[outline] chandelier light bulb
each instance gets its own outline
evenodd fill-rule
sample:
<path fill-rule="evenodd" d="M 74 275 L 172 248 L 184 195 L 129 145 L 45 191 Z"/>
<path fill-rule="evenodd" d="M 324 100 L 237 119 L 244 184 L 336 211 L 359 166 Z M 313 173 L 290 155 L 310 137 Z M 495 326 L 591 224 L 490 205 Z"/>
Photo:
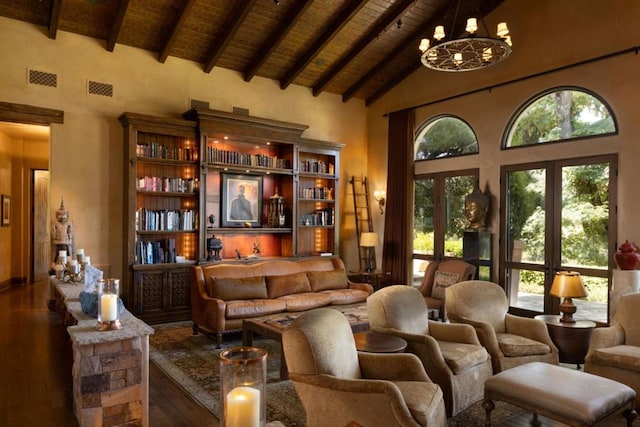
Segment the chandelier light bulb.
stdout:
<path fill-rule="evenodd" d="M 468 18 L 467 20 L 466 31 L 471 34 L 475 33 L 478 29 L 477 23 L 477 19 L 475 18 Z"/>
<path fill-rule="evenodd" d="M 505 38 L 509 33 L 509 31 L 506 22 L 502 22 L 498 24 L 497 29 L 497 33 L 498 37 Z"/>
<path fill-rule="evenodd" d="M 424 53 L 429 47 L 430 46 L 430 42 L 429 39 L 425 38 L 423 38 L 420 43 L 419 48 L 420 51 Z"/>
<path fill-rule="evenodd" d="M 485 61 L 487 62 L 491 60 L 492 56 L 492 49 L 490 48 L 485 48 L 483 51 L 482 57 L 483 61 Z"/>
<path fill-rule="evenodd" d="M 433 62 L 437 59 L 437 52 L 435 51 L 430 51 L 428 52 L 427 53 L 427 60 Z"/>
<path fill-rule="evenodd" d="M 439 25 L 435 27 L 435 28 L 433 37 L 438 41 L 444 38 L 445 37 L 444 26 L 440 25 Z"/>
<path fill-rule="evenodd" d="M 505 43 L 509 46 L 512 46 L 511 36 L 509 35 L 505 36 L 504 39 Z"/>
<path fill-rule="evenodd" d="M 458 64 L 462 63 L 462 58 L 463 60 L 462 53 L 458 52 L 459 53 L 455 53 L 453 59 L 456 64 Z"/>

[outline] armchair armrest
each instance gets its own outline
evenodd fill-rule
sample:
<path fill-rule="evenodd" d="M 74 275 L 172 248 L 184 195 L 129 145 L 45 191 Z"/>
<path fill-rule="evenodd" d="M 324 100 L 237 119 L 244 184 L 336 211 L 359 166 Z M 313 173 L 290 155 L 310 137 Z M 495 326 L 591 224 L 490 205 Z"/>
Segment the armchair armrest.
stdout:
<path fill-rule="evenodd" d="M 432 382 L 426 373 L 422 364 L 418 357 L 413 354 L 407 353 L 394 353 L 386 354 L 358 352 L 358 357 L 363 378 L 396 381 L 421 381 Z"/>
<path fill-rule="evenodd" d="M 512 315 L 507 313 L 505 318 L 506 332 L 512 334 L 521 336 L 540 342 L 547 344 L 554 352 L 558 351 L 549 334 L 547 326 L 542 320 Z"/>
<path fill-rule="evenodd" d="M 429 333 L 437 340 L 479 345 L 480 343 L 475 329 L 472 325 L 461 323 L 446 323 L 433 321 L 429 320 Z"/>
<path fill-rule="evenodd" d="M 502 357 L 503 355 L 502 351 L 500 350 L 496 335 L 494 328 L 488 323 L 474 320 L 463 316 L 456 316 L 455 321 L 461 323 L 468 324 L 474 327 L 479 341 L 486 349 L 492 357 Z"/>
<path fill-rule="evenodd" d="M 592 333 L 589 349 L 585 359 L 590 359 L 592 353 L 601 348 L 606 348 L 625 344 L 625 333 L 623 328 L 619 325 L 615 325 L 608 327 L 602 327 L 594 329 Z"/>

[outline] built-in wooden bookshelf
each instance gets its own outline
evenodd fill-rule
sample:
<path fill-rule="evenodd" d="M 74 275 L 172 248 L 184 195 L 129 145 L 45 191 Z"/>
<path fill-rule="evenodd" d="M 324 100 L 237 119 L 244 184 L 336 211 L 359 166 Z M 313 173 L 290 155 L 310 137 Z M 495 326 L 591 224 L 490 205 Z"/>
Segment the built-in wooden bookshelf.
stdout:
<path fill-rule="evenodd" d="M 128 309 L 148 323 L 190 319 L 190 298 L 191 264 L 213 262 L 245 262 L 256 258 L 338 256 L 338 210 L 339 154 L 343 144 L 301 138 L 305 125 L 246 116 L 211 110 L 194 109 L 185 113 L 182 119 L 155 117 L 126 112 L 119 118 L 125 130 L 124 209 L 124 239 L 127 245 L 123 259 L 130 272 L 123 280 L 122 292 Z M 221 240 L 220 259 L 209 257 L 207 242 L 213 238 Z"/>

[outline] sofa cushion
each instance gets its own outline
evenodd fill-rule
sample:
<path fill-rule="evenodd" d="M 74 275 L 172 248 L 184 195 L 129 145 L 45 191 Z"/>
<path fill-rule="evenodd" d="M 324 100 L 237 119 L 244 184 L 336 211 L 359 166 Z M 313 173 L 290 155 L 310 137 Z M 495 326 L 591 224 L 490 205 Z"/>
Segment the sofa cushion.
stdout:
<path fill-rule="evenodd" d="M 306 272 L 295 273 L 283 275 L 267 276 L 266 281 L 267 291 L 269 298 L 277 298 L 286 295 L 307 292 L 311 292 L 310 284 Z"/>
<path fill-rule="evenodd" d="M 522 356 L 547 354 L 551 352 L 551 350 L 549 346 L 541 342 L 524 337 L 516 335 L 504 333 L 497 333 L 496 335 L 500 349 L 506 357 L 518 357 Z"/>
<path fill-rule="evenodd" d="M 612 367 L 636 372 L 640 372 L 640 347 L 625 345 L 619 345 L 612 347 L 599 349 L 595 351 L 591 357 L 591 362 Z"/>
<path fill-rule="evenodd" d="M 325 306 L 331 304 L 331 299 L 328 295 L 321 293 L 300 293 L 296 294 L 285 295 L 278 298 L 278 301 L 282 301 L 286 303 L 286 311 L 304 311 Z"/>
<path fill-rule="evenodd" d="M 348 279 L 345 270 L 341 269 L 326 271 L 311 271 L 307 272 L 312 291 L 316 292 L 331 289 L 344 289 L 348 288 Z"/>
<path fill-rule="evenodd" d="M 365 302 L 370 293 L 362 290 L 352 289 L 333 289 L 319 292 L 319 294 L 324 294 L 330 297 L 331 304 L 336 305 L 351 304 L 361 302 Z"/>
<path fill-rule="evenodd" d="M 245 299 L 254 299 L 267 298 L 267 289 L 264 276 L 237 278 L 214 277 L 213 276 L 209 282 L 208 294 L 212 297 L 221 299 L 225 301 Z"/>
<path fill-rule="evenodd" d="M 225 317 L 229 319 L 255 317 L 282 312 L 286 310 L 286 302 L 275 299 L 255 299 L 253 300 L 241 300 L 227 301 L 226 306 Z"/>
<path fill-rule="evenodd" d="M 460 277 L 461 276 L 457 273 L 439 271 L 435 271 L 431 297 L 438 299 L 444 299 L 445 291 L 447 287 L 458 282 Z"/>
<path fill-rule="evenodd" d="M 479 345 L 459 343 L 460 342 L 437 341 L 439 347 L 441 351 L 446 363 L 455 375 L 459 374 L 473 367 L 484 363 L 489 360 L 489 356 L 485 348 Z"/>

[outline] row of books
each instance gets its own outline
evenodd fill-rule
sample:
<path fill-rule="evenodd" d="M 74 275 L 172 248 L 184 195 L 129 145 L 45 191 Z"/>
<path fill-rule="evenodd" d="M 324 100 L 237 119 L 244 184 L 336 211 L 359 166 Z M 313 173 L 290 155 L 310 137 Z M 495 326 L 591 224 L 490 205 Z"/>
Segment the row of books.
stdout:
<path fill-rule="evenodd" d="M 197 215 L 196 211 L 192 209 L 170 210 L 152 210 L 144 208 L 140 208 L 136 210 L 136 230 L 141 231 L 194 231 L 197 227 Z"/>
<path fill-rule="evenodd" d="M 299 197 L 303 199 L 316 199 L 333 200 L 333 189 L 326 187 L 313 187 L 309 188 L 299 188 Z"/>
<path fill-rule="evenodd" d="M 264 167 L 268 168 L 287 169 L 291 169 L 291 165 L 289 160 L 264 154 L 248 154 L 235 151 L 220 149 L 208 146 L 207 149 L 207 162 L 212 163 L 221 163 L 246 166 Z"/>
<path fill-rule="evenodd" d="M 299 225 L 306 226 L 328 226 L 334 224 L 334 208 L 327 208 L 325 209 L 317 210 L 310 214 L 303 214 L 299 215 L 298 220 Z"/>
<path fill-rule="evenodd" d="M 193 161 L 197 160 L 197 150 L 190 148 L 169 147 L 163 144 L 153 143 L 138 143 L 136 147 L 136 155 L 139 157 L 144 157 L 160 159 L 174 160 Z"/>
<path fill-rule="evenodd" d="M 137 179 L 137 190 L 160 192 L 194 193 L 198 187 L 198 180 L 191 178 L 188 179 L 178 178 L 160 177 L 150 176 L 145 176 Z"/>
<path fill-rule="evenodd" d="M 138 239 L 136 243 L 136 259 L 138 264 L 175 263 L 177 259 L 175 238 L 167 238 L 156 241 L 143 241 L 142 239 Z"/>
<path fill-rule="evenodd" d="M 329 174 L 334 174 L 335 172 L 334 164 L 321 161 L 313 159 L 315 160 L 300 160 L 299 165 L 299 170 L 302 172 L 318 173 Z"/>

